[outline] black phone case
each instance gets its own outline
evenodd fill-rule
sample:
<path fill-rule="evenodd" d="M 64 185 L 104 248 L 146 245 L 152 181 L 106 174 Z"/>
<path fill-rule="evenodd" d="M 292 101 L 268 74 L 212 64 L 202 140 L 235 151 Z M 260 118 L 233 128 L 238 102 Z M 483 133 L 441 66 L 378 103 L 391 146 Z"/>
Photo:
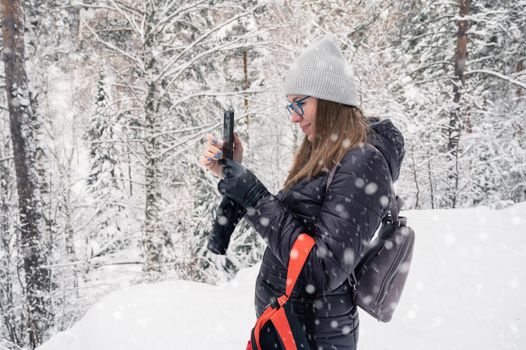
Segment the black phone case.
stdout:
<path fill-rule="evenodd" d="M 223 139 L 224 140 L 223 149 L 223 158 L 233 159 L 233 155 L 234 133 L 234 113 L 232 110 L 224 111 Z"/>

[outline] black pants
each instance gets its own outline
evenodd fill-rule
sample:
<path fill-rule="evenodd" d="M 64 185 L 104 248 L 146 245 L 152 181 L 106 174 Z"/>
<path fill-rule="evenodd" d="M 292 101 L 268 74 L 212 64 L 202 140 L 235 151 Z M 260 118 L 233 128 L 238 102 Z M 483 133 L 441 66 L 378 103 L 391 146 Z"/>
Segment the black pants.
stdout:
<path fill-rule="evenodd" d="M 359 336 L 359 317 L 356 305 L 348 314 L 330 317 L 325 317 L 317 311 L 312 302 L 305 302 L 296 307 L 298 318 L 303 325 L 304 330 L 310 346 L 312 350 L 356 350 Z"/>

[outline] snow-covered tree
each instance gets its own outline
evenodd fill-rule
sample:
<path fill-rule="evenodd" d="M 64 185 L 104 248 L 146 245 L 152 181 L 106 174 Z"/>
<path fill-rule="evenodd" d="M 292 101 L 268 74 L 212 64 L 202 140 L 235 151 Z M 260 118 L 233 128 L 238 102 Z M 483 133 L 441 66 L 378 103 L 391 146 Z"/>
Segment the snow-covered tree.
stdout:
<path fill-rule="evenodd" d="M 46 246 L 45 233 L 39 187 L 39 178 L 35 165 L 37 145 L 33 136 L 33 111 L 30 104 L 31 96 L 25 65 L 24 36 L 24 14 L 21 1 L 14 1 L 9 3 L 2 1 L 3 39 L 5 82 L 5 88 L 9 110 L 11 137 L 17 183 L 20 240 L 19 251 L 20 257 L 23 259 L 27 316 L 25 318 L 27 334 L 23 335 L 24 339 L 20 339 L 20 345 L 28 345 L 32 348 L 37 347 L 42 341 L 45 331 L 49 328 L 52 319 L 49 296 L 50 284 L 50 272 L 48 266 L 48 250 Z"/>
<path fill-rule="evenodd" d="M 206 81 L 213 65 L 214 58 L 227 52 L 252 46 L 253 31 L 240 36 L 228 38 L 225 34 L 238 20 L 253 13 L 260 5 L 243 9 L 234 2 L 222 1 L 212 4 L 196 1 L 169 2 L 155 1 L 146 3 L 130 1 L 126 3 L 112 1 L 108 4 L 101 2 L 89 7 L 97 9 L 98 13 L 108 15 L 111 21 L 93 21 L 85 23 L 85 28 L 92 36 L 93 41 L 103 50 L 113 55 L 112 65 L 117 72 L 121 83 L 128 87 L 127 94 L 142 111 L 135 113 L 140 130 L 140 143 L 131 146 L 143 167 L 144 197 L 144 269 L 146 278 L 152 280 L 159 278 L 164 264 L 164 246 L 166 242 L 166 205 L 163 198 L 169 201 L 177 200 L 178 189 L 167 187 L 174 183 L 181 183 L 180 177 L 187 176 L 185 166 L 192 158 L 184 155 L 189 149 L 213 124 L 204 121 L 203 115 L 223 115 L 217 111 L 221 105 L 207 96 Z"/>
<path fill-rule="evenodd" d="M 0 342 L 0 346 L 9 346 L 2 343 L 7 342 L 11 344 L 24 344 L 25 336 L 23 328 L 25 315 L 17 301 L 23 297 L 23 293 L 18 282 L 17 276 L 19 267 L 17 263 L 18 255 L 17 245 L 18 237 L 16 230 L 16 197 L 14 194 L 16 191 L 16 180 L 14 172 L 11 140 L 7 132 L 9 129 L 8 122 L 8 117 L 3 110 L 0 120 L 0 241 L 0 284 L 3 288 L 0 288 L 0 339 L 6 339 Z M 3 95 L 0 99 L 4 104 Z"/>
<path fill-rule="evenodd" d="M 122 148 L 118 146 L 120 142 L 118 135 L 122 132 L 119 123 L 118 114 L 108 92 L 108 86 L 105 73 L 101 70 L 97 87 L 95 110 L 90 119 L 88 128 L 84 136 L 85 141 L 89 150 L 89 174 L 87 178 L 88 189 L 92 199 L 90 205 L 94 212 L 91 223 L 87 231 L 88 249 L 88 260 L 125 246 L 128 239 L 122 229 L 126 218 L 124 214 L 126 197 L 123 182 L 122 168 L 119 161 L 122 157 Z"/>
<path fill-rule="evenodd" d="M 518 14 L 524 12 L 524 4 L 509 4 L 490 2 L 479 2 L 471 4 L 467 2 L 433 3 L 425 2 L 399 2 L 388 12 L 397 26 L 388 28 L 388 37 L 393 39 L 391 45 L 386 45 L 386 50 L 394 60 L 388 66 L 393 76 L 399 79 L 395 84 L 387 83 L 396 100 L 411 117 L 405 128 L 410 132 L 409 144 L 414 143 L 416 147 L 410 147 L 408 157 L 415 160 L 413 172 L 407 172 L 419 186 L 419 207 L 443 207 L 470 206 L 475 204 L 498 205 L 499 200 L 506 201 L 509 196 L 509 188 L 516 188 L 517 184 L 507 183 L 498 169 L 512 168 L 523 174 L 523 167 L 511 166 L 524 157 L 519 149 L 498 146 L 517 138 L 516 132 L 524 122 L 523 114 L 519 111 L 524 102 L 523 97 L 516 94 L 522 83 L 520 73 L 516 74 L 516 66 L 522 59 L 501 61 L 501 57 L 514 55 L 524 49 L 523 22 L 514 20 Z M 502 22 L 511 23 L 506 27 L 501 26 Z M 510 62 L 507 67 L 501 62 Z"/>

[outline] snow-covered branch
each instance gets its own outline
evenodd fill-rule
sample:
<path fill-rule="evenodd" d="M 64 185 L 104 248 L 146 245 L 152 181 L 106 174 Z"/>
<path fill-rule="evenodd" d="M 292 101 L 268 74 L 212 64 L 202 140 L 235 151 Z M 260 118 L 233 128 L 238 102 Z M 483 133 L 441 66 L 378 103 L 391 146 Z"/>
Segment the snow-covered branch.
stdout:
<path fill-rule="evenodd" d="M 14 158 L 13 156 L 9 156 L 11 157 L 0 158 L 0 162 L 9 161 L 14 159 Z"/>
<path fill-rule="evenodd" d="M 204 131 L 200 131 L 189 136 L 181 141 L 162 151 L 161 156 L 162 157 L 163 157 L 170 152 L 175 149 L 182 145 L 183 145 L 193 140 L 197 140 L 203 136 L 204 132 L 212 130 L 217 127 L 221 126 L 223 122 L 224 121 L 221 121 L 214 124 L 213 124 Z"/>
<path fill-rule="evenodd" d="M 100 38 L 98 34 L 87 24 L 85 24 L 86 26 L 89 30 L 94 36 L 98 42 L 109 49 L 114 51 L 133 62 L 141 72 L 145 72 L 144 64 L 141 60 L 135 57 L 129 53 L 104 40 Z"/>
<path fill-rule="evenodd" d="M 116 11 L 116 9 L 112 7 L 104 5 L 105 4 L 90 4 L 79 2 L 74 2 L 70 4 L 72 5 L 64 6 L 66 8 L 72 7 L 73 8 L 79 7 L 77 8 L 84 8 L 89 9 L 87 8 L 95 9 L 99 9 L 112 11 Z"/>
<path fill-rule="evenodd" d="M 114 0 L 109 0 L 113 5 L 117 11 L 118 12 L 122 15 L 131 26 L 136 33 L 137 33 L 143 42 L 144 38 L 144 31 L 140 29 L 134 19 L 130 16 L 128 14 L 123 8 L 122 9 L 120 4 L 119 4 Z"/>
<path fill-rule="evenodd" d="M 244 91 L 222 92 L 215 92 L 207 91 L 195 93 L 188 93 L 179 99 L 173 102 L 173 105 L 176 106 L 181 103 L 194 98 L 199 97 L 205 97 L 203 96 L 214 97 L 235 96 L 255 94 L 260 93 L 267 92 L 270 90 L 246 90 Z"/>
<path fill-rule="evenodd" d="M 441 66 L 446 65 L 454 66 L 453 62 L 449 61 L 435 61 L 437 62 L 432 62 L 423 66 L 421 66 L 411 71 L 410 74 L 413 74 L 425 69 L 439 65 Z"/>
<path fill-rule="evenodd" d="M 202 0 L 190 5 L 182 7 L 172 13 L 163 19 L 159 20 L 159 22 L 154 25 L 151 30 L 152 33 L 156 31 L 158 27 L 164 28 L 165 25 L 178 18 L 198 8 L 202 4 L 207 2 L 206 0 Z M 162 11 L 166 14 L 170 9 L 178 1 L 175 1 L 170 4 Z"/>
<path fill-rule="evenodd" d="M 230 24 L 235 21 L 251 14 L 262 6 L 258 5 L 253 8 L 238 15 L 216 26 L 200 36 L 181 52 L 170 60 L 163 69 L 157 78 L 157 80 L 162 79 L 166 75 L 171 73 L 167 73 L 175 63 L 177 63 L 181 57 L 196 46 L 214 33 Z"/>
<path fill-rule="evenodd" d="M 209 130 L 209 129 L 217 126 L 217 125 L 216 121 L 214 123 L 195 127 L 172 130 L 169 130 L 165 132 L 160 133 L 153 136 L 151 137 L 156 138 L 162 136 L 192 131 L 200 130 L 205 129 Z"/>
<path fill-rule="evenodd" d="M 485 69 L 474 69 L 476 70 L 472 70 L 465 72 L 465 75 L 468 75 L 476 73 L 487 74 L 506 81 L 512 84 L 520 87 L 526 89 L 526 83 L 517 80 L 503 74 L 493 71 Z"/>
<path fill-rule="evenodd" d="M 176 81 L 180 74 L 181 74 L 189 68 L 196 62 L 202 59 L 207 57 L 216 52 L 245 48 L 268 45 L 268 42 L 250 43 L 246 44 L 232 45 L 242 40 L 241 38 L 236 39 L 236 40 L 220 45 L 214 47 L 199 54 L 192 57 L 189 61 L 170 72 L 167 72 L 166 75 L 172 78 L 167 85 L 165 89 L 165 93 L 167 92 L 169 87 Z M 255 31 L 247 33 L 249 34 Z"/>

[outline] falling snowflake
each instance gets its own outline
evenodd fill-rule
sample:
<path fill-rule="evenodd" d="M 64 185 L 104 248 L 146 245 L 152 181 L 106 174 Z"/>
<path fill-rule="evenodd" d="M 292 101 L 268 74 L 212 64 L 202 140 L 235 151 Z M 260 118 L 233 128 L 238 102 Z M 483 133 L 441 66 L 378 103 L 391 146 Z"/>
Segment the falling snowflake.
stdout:
<path fill-rule="evenodd" d="M 221 214 L 218 218 L 218 223 L 223 226 L 227 224 L 228 222 L 228 220 L 226 216 L 222 215 Z"/>
<path fill-rule="evenodd" d="M 299 257 L 299 253 L 297 249 L 295 248 L 291 250 L 290 254 L 290 258 L 294 260 L 298 258 Z"/>
<path fill-rule="evenodd" d="M 261 225 L 266 226 L 264 227 L 268 226 L 270 221 L 268 217 L 261 217 L 260 220 Z"/>
<path fill-rule="evenodd" d="M 344 251 L 344 263 L 351 266 L 354 264 L 355 254 L 352 249 L 348 248 L 347 247 Z"/>
<path fill-rule="evenodd" d="M 362 178 L 358 177 L 359 178 L 356 178 L 355 182 L 355 186 L 359 188 L 360 188 L 364 187 L 365 183 L 365 182 Z"/>
<path fill-rule="evenodd" d="M 307 284 L 305 288 L 305 289 L 307 293 L 312 294 L 315 292 L 315 286 L 311 284 Z"/>
<path fill-rule="evenodd" d="M 383 195 L 380 198 L 380 203 L 383 208 L 387 207 L 387 206 L 389 203 L 389 198 L 387 196 Z"/>
<path fill-rule="evenodd" d="M 369 195 L 375 194 L 378 188 L 378 186 L 375 182 L 371 182 L 367 184 L 365 188 L 365 193 Z"/>
<path fill-rule="evenodd" d="M 319 246 L 317 249 L 317 255 L 321 258 L 322 258 L 326 257 L 328 252 L 326 247 L 322 246 Z"/>

